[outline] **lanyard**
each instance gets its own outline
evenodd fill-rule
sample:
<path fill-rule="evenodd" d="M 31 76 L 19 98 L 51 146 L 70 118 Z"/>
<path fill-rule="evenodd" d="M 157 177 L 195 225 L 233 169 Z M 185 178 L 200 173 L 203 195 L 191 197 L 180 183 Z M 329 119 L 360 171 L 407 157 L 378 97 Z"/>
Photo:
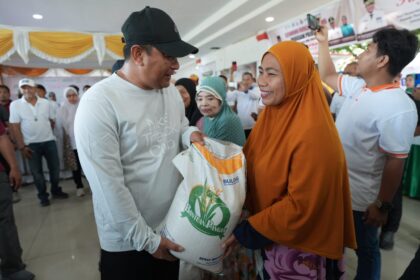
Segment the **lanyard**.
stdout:
<path fill-rule="evenodd" d="M 37 111 L 38 99 L 37 102 L 36 101 L 35 105 L 33 105 L 25 100 L 28 104 L 34 116 L 34 120 L 35 122 L 38 121 L 38 116 Z"/>

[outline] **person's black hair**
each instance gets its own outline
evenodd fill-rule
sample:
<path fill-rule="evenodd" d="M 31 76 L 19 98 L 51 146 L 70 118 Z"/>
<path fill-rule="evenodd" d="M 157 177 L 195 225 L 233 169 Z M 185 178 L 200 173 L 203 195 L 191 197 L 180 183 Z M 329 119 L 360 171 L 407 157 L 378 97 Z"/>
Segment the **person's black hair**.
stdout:
<path fill-rule="evenodd" d="M 77 90 L 77 94 L 79 94 L 79 87 L 75 85 L 69 85 L 69 87 L 72 87 Z"/>
<path fill-rule="evenodd" d="M 10 95 L 10 90 L 8 86 L 2 84 L 1 83 L 0 88 L 6 89 L 6 90 Z"/>
<path fill-rule="evenodd" d="M 126 61 L 130 59 L 131 55 L 131 49 L 134 44 L 126 44 L 123 49 L 124 59 Z M 142 45 L 139 47 L 142 47 L 146 52 L 149 56 L 151 54 L 153 47 L 152 45 Z"/>
<path fill-rule="evenodd" d="M 183 86 L 189 94 L 190 96 L 190 103 L 189 107 L 185 108 L 185 115 L 189 121 L 190 125 L 191 126 L 195 126 L 197 122 L 201 119 L 202 115 L 199 110 L 196 101 L 196 96 L 197 92 L 195 82 L 188 78 L 180 78 L 182 79 L 178 79 L 175 83 L 175 86 Z"/>
<path fill-rule="evenodd" d="M 83 91 L 84 90 L 91 87 L 91 85 L 84 85 L 83 87 Z"/>
<path fill-rule="evenodd" d="M 46 88 L 41 84 L 36 84 L 36 88 L 39 89 L 43 90 L 46 94 L 47 93 Z"/>
<path fill-rule="evenodd" d="M 220 78 L 224 79 L 227 84 L 228 82 L 228 80 L 226 76 L 224 75 L 219 75 Z"/>
<path fill-rule="evenodd" d="M 373 42 L 377 44 L 377 55 L 387 55 L 389 58 L 388 69 L 388 73 L 393 77 L 400 73 L 404 67 L 412 61 L 415 57 L 417 53 L 418 49 L 418 39 L 416 35 L 412 33 L 405 29 L 403 30 L 399 30 L 393 28 L 377 31 L 373 36 Z"/>
<path fill-rule="evenodd" d="M 242 77 L 246 75 L 249 75 L 253 80 L 254 77 L 252 73 L 248 72 L 244 72 L 242 75 Z"/>

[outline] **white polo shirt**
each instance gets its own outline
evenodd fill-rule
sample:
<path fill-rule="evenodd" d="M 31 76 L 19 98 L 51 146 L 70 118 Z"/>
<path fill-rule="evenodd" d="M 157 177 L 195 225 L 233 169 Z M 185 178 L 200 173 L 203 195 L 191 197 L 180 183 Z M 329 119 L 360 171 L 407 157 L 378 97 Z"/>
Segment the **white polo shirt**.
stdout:
<path fill-rule="evenodd" d="M 331 113 L 335 114 L 336 118 L 337 118 L 338 115 L 344 102 L 346 98 L 346 97 L 343 96 L 338 94 L 334 94 L 332 98 L 331 104 L 330 105 L 330 109 Z"/>
<path fill-rule="evenodd" d="M 342 75 L 338 79 L 339 94 L 346 97 L 336 121 L 336 125 L 344 148 L 349 172 L 353 210 L 360 211 L 365 211 L 368 206 L 376 200 L 381 185 L 383 169 L 387 155 L 400 158 L 407 158 L 414 137 L 414 133 L 417 123 L 417 112 L 414 102 L 407 96 L 403 90 L 396 85 L 392 84 L 385 85 L 374 88 L 367 88 L 363 79 Z"/>
<path fill-rule="evenodd" d="M 52 107 L 49 101 L 41 98 L 37 98 L 37 102 L 33 105 L 27 101 L 23 96 L 23 98 L 13 101 L 10 106 L 10 114 L 9 123 L 20 123 L 25 145 L 55 140 L 52 130 L 50 120 L 55 120 L 55 111 Z"/>

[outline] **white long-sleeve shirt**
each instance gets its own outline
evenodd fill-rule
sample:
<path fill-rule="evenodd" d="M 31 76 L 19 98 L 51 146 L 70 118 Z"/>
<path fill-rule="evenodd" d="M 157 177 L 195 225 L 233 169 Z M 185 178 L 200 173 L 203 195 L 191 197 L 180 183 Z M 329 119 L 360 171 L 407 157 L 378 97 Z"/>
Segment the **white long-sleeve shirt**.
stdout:
<path fill-rule="evenodd" d="M 182 99 L 174 86 L 159 90 L 144 90 L 124 80 L 114 73 L 113 75 L 94 85 L 86 96 L 80 101 L 75 120 L 75 135 L 81 164 L 92 189 L 94 210 L 101 248 L 111 252 L 135 250 L 145 250 L 152 254 L 156 251 L 160 242 L 160 236 L 153 231 L 163 220 L 170 206 L 181 179 L 180 175 L 172 163 L 172 159 L 181 151 L 182 145 L 189 146 L 190 134 L 198 129 L 188 126 L 188 121 L 185 117 Z"/>

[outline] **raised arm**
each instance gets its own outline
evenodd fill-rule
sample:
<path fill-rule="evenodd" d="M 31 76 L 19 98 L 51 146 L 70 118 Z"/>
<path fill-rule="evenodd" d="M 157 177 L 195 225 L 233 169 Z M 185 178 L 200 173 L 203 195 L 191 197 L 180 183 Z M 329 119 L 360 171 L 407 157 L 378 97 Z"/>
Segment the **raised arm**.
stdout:
<path fill-rule="evenodd" d="M 318 57 L 318 66 L 320 74 L 322 80 L 335 90 L 338 90 L 337 86 L 338 74 L 333 63 L 329 50 L 328 39 L 328 28 L 322 25 L 320 30 L 316 31 L 315 35 L 317 40 L 319 44 Z"/>

